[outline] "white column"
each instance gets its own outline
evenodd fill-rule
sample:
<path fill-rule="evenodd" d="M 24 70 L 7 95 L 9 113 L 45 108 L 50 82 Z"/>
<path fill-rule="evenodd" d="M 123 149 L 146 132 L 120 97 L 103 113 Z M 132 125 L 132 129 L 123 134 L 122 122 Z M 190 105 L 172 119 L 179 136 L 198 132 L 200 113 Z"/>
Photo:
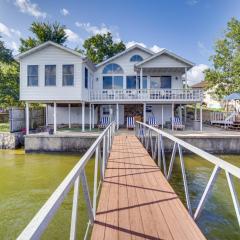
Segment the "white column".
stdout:
<path fill-rule="evenodd" d="M 92 128 L 94 128 L 95 122 L 95 115 L 94 104 L 92 104 Z"/>
<path fill-rule="evenodd" d="M 187 113 L 186 104 L 184 107 L 184 122 L 186 126 L 187 117 Z"/>
<path fill-rule="evenodd" d="M 54 104 L 54 109 L 53 113 L 54 127 L 54 134 L 56 134 L 57 130 L 57 105 L 55 101 Z"/>
<path fill-rule="evenodd" d="M 143 106 L 143 122 L 146 123 L 146 103 L 144 103 Z"/>
<path fill-rule="evenodd" d="M 185 67 L 185 89 L 187 89 L 187 80 L 188 82 L 187 75 L 187 67 Z"/>
<path fill-rule="evenodd" d="M 144 88 L 143 87 L 143 70 L 141 67 L 140 72 L 140 89 Z"/>
<path fill-rule="evenodd" d="M 181 122 L 182 124 L 182 104 L 180 104 L 179 115 Z"/>
<path fill-rule="evenodd" d="M 116 124 L 118 130 L 119 128 L 119 104 L 116 104 Z"/>
<path fill-rule="evenodd" d="M 29 133 L 29 104 L 27 101 L 25 107 L 25 111 L 26 125 L 26 135 L 30 134 Z"/>
<path fill-rule="evenodd" d="M 204 130 L 203 129 L 202 122 L 202 103 L 200 103 L 200 131 Z"/>
<path fill-rule="evenodd" d="M 197 118 L 197 104 L 195 104 L 194 115 L 194 119 L 196 122 Z"/>
<path fill-rule="evenodd" d="M 164 120 L 164 114 L 163 116 L 164 112 L 164 107 L 162 103 L 162 117 L 161 115 L 162 119 L 162 128 L 163 130 Z"/>
<path fill-rule="evenodd" d="M 173 126 L 174 120 L 174 103 L 172 103 L 172 132 L 174 129 L 174 124 Z"/>
<path fill-rule="evenodd" d="M 48 126 L 48 104 L 46 104 L 45 109 L 45 125 Z"/>
<path fill-rule="evenodd" d="M 82 105 L 82 132 L 86 131 L 85 130 L 85 102 L 83 102 Z"/>
<path fill-rule="evenodd" d="M 68 104 L 68 121 L 69 125 L 68 123 L 70 129 L 71 127 L 71 104 Z"/>
<path fill-rule="evenodd" d="M 91 104 L 89 104 L 89 128 L 91 131 L 92 127 L 92 117 L 91 114 L 92 116 L 91 108 Z"/>

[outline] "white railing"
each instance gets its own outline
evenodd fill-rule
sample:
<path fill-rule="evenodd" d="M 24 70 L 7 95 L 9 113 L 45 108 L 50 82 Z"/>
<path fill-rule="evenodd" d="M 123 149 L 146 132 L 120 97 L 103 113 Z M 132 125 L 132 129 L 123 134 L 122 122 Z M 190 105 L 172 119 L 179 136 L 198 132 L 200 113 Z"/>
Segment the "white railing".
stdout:
<path fill-rule="evenodd" d="M 231 112 L 211 112 L 210 118 L 211 120 L 212 125 L 214 123 L 220 123 L 224 124 L 226 119 L 227 118 L 233 113 Z"/>
<path fill-rule="evenodd" d="M 89 220 L 86 231 L 84 240 L 87 237 L 89 226 L 93 224 L 95 218 L 96 212 L 97 200 L 98 192 L 101 182 L 104 177 L 105 169 L 107 163 L 108 155 L 110 152 L 113 137 L 115 130 L 115 124 L 113 121 L 101 134 L 92 145 L 61 183 L 53 193 L 51 196 L 38 212 L 18 237 L 17 240 L 22 240 L 39 239 L 49 224 L 55 214 L 59 208 L 72 187 L 74 187 L 70 232 L 70 240 L 76 239 L 77 216 L 78 202 L 79 188 L 80 180 L 82 185 L 85 202 L 86 202 Z M 94 179 L 93 194 L 93 200 L 91 201 L 90 197 L 88 184 L 85 171 L 85 168 L 88 162 L 95 153 Z M 98 168 L 99 162 L 100 160 L 101 177 L 98 183 Z"/>
<path fill-rule="evenodd" d="M 180 101 L 201 101 L 203 98 L 203 91 L 199 89 L 104 89 L 102 90 L 90 90 L 89 95 L 89 100 L 92 101 L 111 101 L 115 100 L 117 101 L 132 100 L 143 101 L 141 100 L 152 101 L 156 100 L 167 101 L 173 101 L 171 100 Z"/>
<path fill-rule="evenodd" d="M 158 165 L 161 169 L 161 165 L 163 165 L 163 170 L 165 177 L 169 180 L 171 176 L 172 172 L 173 165 L 175 160 L 177 150 L 178 150 L 184 187 L 186 201 L 188 210 L 195 220 L 198 218 L 201 212 L 215 182 L 220 172 L 223 171 L 225 172 L 233 203 L 239 225 L 240 225 L 240 207 L 238 197 L 235 188 L 234 184 L 233 177 L 236 177 L 239 181 L 240 177 L 240 168 L 237 167 L 221 159 L 198 148 L 170 134 L 156 128 L 140 122 L 136 122 L 135 134 L 141 141 L 150 152 L 154 160 L 157 160 Z M 205 189 L 203 193 L 196 209 L 195 213 L 193 214 L 189 196 L 187 180 L 186 176 L 185 169 L 183 154 L 183 148 L 197 155 L 211 163 L 215 165 L 214 169 L 212 173 Z M 168 172 L 165 157 L 164 143 L 163 138 L 170 139 L 173 143 L 173 148 L 169 165 Z"/>

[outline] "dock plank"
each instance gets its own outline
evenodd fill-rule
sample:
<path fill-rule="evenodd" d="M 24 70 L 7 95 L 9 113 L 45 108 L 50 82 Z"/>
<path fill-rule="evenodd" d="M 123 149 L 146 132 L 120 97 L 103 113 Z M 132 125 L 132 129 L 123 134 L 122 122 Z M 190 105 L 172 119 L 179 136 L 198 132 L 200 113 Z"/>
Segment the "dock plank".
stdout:
<path fill-rule="evenodd" d="M 114 137 L 112 149 L 107 166 L 106 173 L 101 192 L 95 222 L 93 228 L 91 239 L 95 240 L 116 239 L 126 240 L 131 239 L 148 239 L 155 240 L 159 239 L 180 240 L 201 240 L 206 239 L 198 227 L 189 214 L 177 195 L 172 188 L 146 150 L 135 136 L 131 135 L 121 135 Z"/>

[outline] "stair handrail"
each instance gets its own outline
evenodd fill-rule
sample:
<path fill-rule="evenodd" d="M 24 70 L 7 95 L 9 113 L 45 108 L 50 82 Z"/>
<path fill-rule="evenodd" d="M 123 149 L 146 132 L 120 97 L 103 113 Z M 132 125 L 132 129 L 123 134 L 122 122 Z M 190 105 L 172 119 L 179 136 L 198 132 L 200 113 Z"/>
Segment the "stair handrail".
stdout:
<path fill-rule="evenodd" d="M 235 111 L 231 113 L 225 120 L 225 127 L 226 129 L 227 125 L 229 126 L 231 124 L 235 121 L 235 118 L 238 113 Z"/>

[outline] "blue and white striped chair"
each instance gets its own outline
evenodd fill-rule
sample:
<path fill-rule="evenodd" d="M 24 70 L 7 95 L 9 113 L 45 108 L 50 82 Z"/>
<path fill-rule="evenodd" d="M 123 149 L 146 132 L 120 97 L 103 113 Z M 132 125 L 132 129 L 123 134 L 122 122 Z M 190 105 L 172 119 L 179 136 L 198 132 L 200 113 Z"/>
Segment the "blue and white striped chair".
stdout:
<path fill-rule="evenodd" d="M 135 121 L 134 117 L 127 117 L 127 129 L 134 129 L 135 125 Z"/>
<path fill-rule="evenodd" d="M 102 128 L 101 129 L 105 128 L 110 124 L 110 120 L 108 116 L 104 116 L 106 117 L 102 117 L 100 120 L 99 125 L 98 123 L 98 128 Z"/>
<path fill-rule="evenodd" d="M 158 125 L 155 117 L 149 117 L 148 121 L 148 125 L 152 126 L 153 127 L 158 127 Z"/>
<path fill-rule="evenodd" d="M 185 125 L 184 125 L 179 117 L 174 117 L 173 120 L 173 129 L 176 130 L 184 130 L 185 129 Z"/>

